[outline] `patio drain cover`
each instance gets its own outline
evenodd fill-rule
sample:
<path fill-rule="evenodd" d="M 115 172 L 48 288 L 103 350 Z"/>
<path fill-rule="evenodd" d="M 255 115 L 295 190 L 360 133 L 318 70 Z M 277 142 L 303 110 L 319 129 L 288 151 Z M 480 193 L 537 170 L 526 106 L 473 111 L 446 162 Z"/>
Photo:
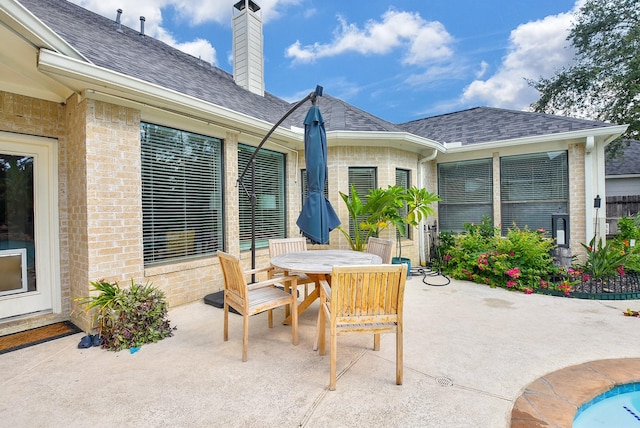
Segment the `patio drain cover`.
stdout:
<path fill-rule="evenodd" d="M 453 386 L 453 384 L 452 380 L 446 377 L 440 377 L 436 378 L 436 383 L 440 386 L 445 387 L 449 387 Z"/>

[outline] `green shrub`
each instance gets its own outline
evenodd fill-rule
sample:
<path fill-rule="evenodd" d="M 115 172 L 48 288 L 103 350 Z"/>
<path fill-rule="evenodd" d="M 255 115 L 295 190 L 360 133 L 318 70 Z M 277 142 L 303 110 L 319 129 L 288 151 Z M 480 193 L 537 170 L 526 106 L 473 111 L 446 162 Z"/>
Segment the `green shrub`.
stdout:
<path fill-rule="evenodd" d="M 556 287 L 549 280 L 559 272 L 549 252 L 555 247 L 553 241 L 545 236 L 543 230 L 536 231 L 514 228 L 510 229 L 506 237 L 501 237 L 497 228 L 494 228 L 487 217 L 479 225 L 466 224 L 464 233 L 445 237 L 446 247 L 442 248 L 445 265 L 444 270 L 454 278 L 473 281 L 495 287 L 500 287 L 532 293 L 536 288 Z"/>
<path fill-rule="evenodd" d="M 620 233 L 613 238 L 612 245 L 619 251 L 624 251 L 627 255 L 625 262 L 625 271 L 640 273 L 640 212 L 634 216 L 620 218 L 618 221 L 618 228 Z"/>
<path fill-rule="evenodd" d="M 624 274 L 624 266 L 627 258 L 627 254 L 624 248 L 620 248 L 613 242 L 605 244 L 600 240 L 596 243 L 596 239 L 594 236 L 591 240 L 588 246 L 583 243 L 580 244 L 585 248 L 586 254 L 586 259 L 584 263 L 578 265 L 578 267 L 595 279 L 599 279 L 620 274 Z"/>
<path fill-rule="evenodd" d="M 156 342 L 173 335 L 167 315 L 168 313 L 164 293 L 148 283 L 144 285 L 137 284 L 132 280 L 131 286 L 127 288 L 121 288 L 117 282 L 112 283 L 102 280 L 91 283 L 93 290 L 99 292 L 99 294 L 80 299 L 86 310 L 96 309 L 95 315 L 98 326 L 98 331 L 102 338 L 101 346 L 107 349 L 117 351 L 141 346 L 145 344 Z"/>

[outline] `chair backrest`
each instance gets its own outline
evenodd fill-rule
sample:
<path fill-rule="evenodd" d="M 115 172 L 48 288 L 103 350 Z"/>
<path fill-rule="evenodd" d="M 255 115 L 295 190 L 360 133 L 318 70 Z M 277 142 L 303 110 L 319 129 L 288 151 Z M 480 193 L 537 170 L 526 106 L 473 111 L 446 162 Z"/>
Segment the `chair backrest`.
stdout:
<path fill-rule="evenodd" d="M 235 301 L 240 302 L 244 305 L 248 305 L 247 296 L 248 290 L 245 275 L 241 266 L 239 258 L 227 253 L 218 250 L 217 253 L 220 264 L 223 274 L 225 291 L 226 291 L 232 294 Z"/>
<path fill-rule="evenodd" d="M 270 239 L 268 242 L 269 246 L 269 253 L 270 257 L 274 257 L 278 255 L 294 252 L 298 252 L 307 251 L 307 243 L 306 238 L 302 237 L 297 238 Z"/>
<path fill-rule="evenodd" d="M 306 238 L 302 237 L 297 238 L 293 238 L 271 239 L 268 241 L 269 247 L 269 254 L 270 258 L 283 254 L 294 252 L 298 252 L 307 251 L 307 243 Z M 278 268 L 274 268 L 274 273 L 280 273 L 284 270 Z"/>
<path fill-rule="evenodd" d="M 392 254 L 394 242 L 392 240 L 384 239 L 373 237 L 369 237 L 367 243 L 366 252 L 369 253 L 375 254 L 381 257 L 383 264 L 390 264 L 392 260 Z"/>
<path fill-rule="evenodd" d="M 336 319 L 337 324 L 364 324 L 397 322 L 402 320 L 403 304 L 407 270 L 403 264 L 386 264 L 382 265 L 344 266 L 335 266 L 332 271 L 330 307 L 331 317 Z"/>

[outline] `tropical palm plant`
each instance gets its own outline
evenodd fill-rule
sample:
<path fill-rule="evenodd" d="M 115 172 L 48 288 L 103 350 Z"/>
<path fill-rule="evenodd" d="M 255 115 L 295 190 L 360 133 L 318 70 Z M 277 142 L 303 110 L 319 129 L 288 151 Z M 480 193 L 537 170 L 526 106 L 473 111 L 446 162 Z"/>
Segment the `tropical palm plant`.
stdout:
<path fill-rule="evenodd" d="M 440 200 L 437 195 L 415 186 L 408 188 L 397 186 L 389 186 L 385 189 L 381 188 L 371 189 L 366 197 L 366 202 L 363 202 L 353 184 L 349 195 L 339 192 L 349 211 L 350 223 L 356 225 L 351 235 L 347 229 L 340 226 L 338 228 L 347 239 L 352 250 L 364 251 L 369 236 L 378 237 L 382 230 L 390 226 L 394 226 L 398 232 L 399 236 L 406 236 L 407 226 L 417 226 L 421 220 L 434 212 L 430 205 L 435 202 Z"/>

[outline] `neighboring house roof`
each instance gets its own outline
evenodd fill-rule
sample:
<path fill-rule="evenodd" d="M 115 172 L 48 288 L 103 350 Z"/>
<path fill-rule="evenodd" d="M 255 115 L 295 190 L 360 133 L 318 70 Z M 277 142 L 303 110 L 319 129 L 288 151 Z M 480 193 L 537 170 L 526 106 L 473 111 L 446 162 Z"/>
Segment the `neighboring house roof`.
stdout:
<path fill-rule="evenodd" d="M 623 156 L 620 158 L 616 158 L 612 160 L 607 160 L 605 167 L 605 176 L 626 175 L 640 175 L 640 141 L 636 140 L 624 140 L 621 142 L 623 149 Z"/>
<path fill-rule="evenodd" d="M 444 143 L 452 143 L 459 142 L 466 145 L 514 139 L 539 135 L 543 135 L 616 126 L 609 123 L 538 113 L 511 110 L 488 107 L 477 107 L 466 110 L 420 119 L 397 125 L 408 132 Z"/>
<path fill-rule="evenodd" d="M 232 74 L 148 36 L 142 36 L 139 31 L 122 25 L 119 32 L 116 22 L 64 0 L 18 0 L 31 12 L 95 65 L 174 90 L 255 118 L 275 123 L 295 105 L 266 92 L 263 98 L 235 84 Z M 326 95 L 319 99 L 327 130 L 368 131 L 390 131 L 403 132 L 397 126 L 330 96 Z M 281 124 L 287 128 L 293 126 L 302 127 L 302 121 L 307 109 L 301 108 Z"/>

